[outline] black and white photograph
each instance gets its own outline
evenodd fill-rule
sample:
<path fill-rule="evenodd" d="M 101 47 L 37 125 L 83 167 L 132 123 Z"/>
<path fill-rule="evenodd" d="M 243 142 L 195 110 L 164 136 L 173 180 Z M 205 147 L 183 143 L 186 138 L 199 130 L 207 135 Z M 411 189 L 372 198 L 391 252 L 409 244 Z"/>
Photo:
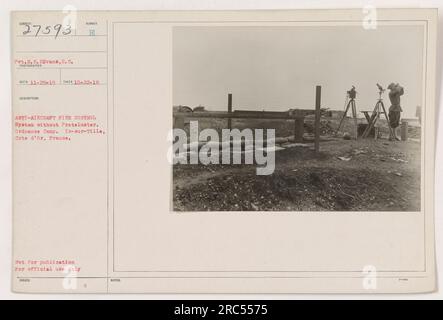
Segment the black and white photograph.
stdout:
<path fill-rule="evenodd" d="M 296 24 L 248 26 L 175 26 L 172 31 L 173 169 L 173 212 L 224 211 L 272 211 L 276 212 L 331 211 L 403 211 L 417 212 L 421 210 L 422 182 L 422 124 L 424 120 L 425 64 L 426 58 L 424 25 L 404 25 L 379 22 L 375 25 L 354 24 L 309 26 Z"/>
<path fill-rule="evenodd" d="M 91 4 L 81 0 L 64 5 L 54 0 L 45 0 L 45 5 L 18 0 L 4 6 L 4 60 L 2 101 L 4 125 L 0 140 L 5 157 L 0 176 L 2 191 L 1 238 L 0 299 L 79 299 L 79 294 L 91 299 L 112 299 L 131 295 L 138 299 L 186 299 L 156 306 L 168 318 L 204 318 L 269 316 L 272 320 L 297 309 L 274 300 L 335 299 L 431 298 L 441 298 L 441 227 L 441 150 L 442 58 L 441 5 L 427 0 L 403 5 L 376 1 L 340 4 L 323 1 L 234 1 L 161 1 Z"/>

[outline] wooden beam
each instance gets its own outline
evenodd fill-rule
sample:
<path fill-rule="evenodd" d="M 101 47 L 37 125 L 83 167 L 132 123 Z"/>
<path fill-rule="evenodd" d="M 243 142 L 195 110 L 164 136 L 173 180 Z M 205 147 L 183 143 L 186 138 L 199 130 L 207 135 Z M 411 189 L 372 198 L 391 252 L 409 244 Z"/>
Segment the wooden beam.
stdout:
<path fill-rule="evenodd" d="M 321 108 L 320 110 L 321 104 L 321 86 L 316 86 L 316 90 L 315 109 L 315 144 L 314 148 L 317 153 L 319 152 L 320 134 L 320 126 Z"/>
<path fill-rule="evenodd" d="M 258 118 L 276 117 L 287 117 L 294 113 L 289 113 L 289 111 L 263 111 L 243 110 L 236 110 L 232 113 L 236 116 L 252 116 Z M 297 115 L 301 115 L 300 113 Z"/>
<path fill-rule="evenodd" d="M 291 109 L 287 111 L 268 111 L 264 110 L 260 111 L 252 110 L 245 110 L 237 109 L 232 112 L 236 113 L 245 113 L 264 114 L 290 114 L 303 115 L 305 116 L 313 114 L 311 115 L 315 115 L 315 110 L 314 108 L 312 109 Z"/>
<path fill-rule="evenodd" d="M 261 111 L 248 113 L 238 112 L 235 111 L 231 113 L 222 111 L 209 111 L 205 112 L 174 112 L 174 117 L 181 116 L 185 118 L 204 118 L 239 119 L 269 119 L 292 120 L 300 118 L 304 120 L 304 114 L 291 114 L 288 112 L 271 112 Z"/>
<path fill-rule="evenodd" d="M 228 96 L 228 113 L 232 113 L 232 93 L 229 93 Z M 232 127 L 232 118 L 228 118 L 228 129 L 231 129 Z"/>
<path fill-rule="evenodd" d="M 401 124 L 401 140 L 404 141 L 408 141 L 408 122 L 403 120 Z"/>

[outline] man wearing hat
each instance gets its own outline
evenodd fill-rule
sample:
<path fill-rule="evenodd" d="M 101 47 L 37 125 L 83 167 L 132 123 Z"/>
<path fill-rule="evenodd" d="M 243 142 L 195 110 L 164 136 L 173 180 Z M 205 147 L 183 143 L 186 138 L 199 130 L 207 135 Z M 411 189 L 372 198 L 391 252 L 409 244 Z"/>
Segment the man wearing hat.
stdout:
<path fill-rule="evenodd" d="M 396 132 L 400 122 L 400 117 L 402 110 L 400 103 L 400 96 L 404 94 L 404 88 L 398 84 L 392 83 L 388 87 L 389 91 L 389 98 L 391 102 L 391 105 L 389 109 L 389 114 L 388 116 L 390 125 L 393 130 L 393 137 L 391 134 L 390 139 L 393 140 L 401 140 L 397 136 Z"/>

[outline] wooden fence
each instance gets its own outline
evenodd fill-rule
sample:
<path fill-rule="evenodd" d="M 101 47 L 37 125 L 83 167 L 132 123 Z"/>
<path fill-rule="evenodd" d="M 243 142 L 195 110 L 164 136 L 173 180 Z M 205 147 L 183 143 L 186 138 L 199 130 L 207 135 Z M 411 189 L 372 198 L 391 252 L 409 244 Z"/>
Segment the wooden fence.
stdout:
<path fill-rule="evenodd" d="M 228 119 L 227 127 L 231 130 L 232 124 L 231 119 L 251 119 L 274 120 L 294 120 L 294 137 L 296 142 L 303 142 L 304 126 L 304 122 L 306 114 L 313 114 L 313 109 L 297 109 L 283 112 L 269 111 L 232 110 L 232 94 L 228 94 L 228 111 L 210 111 L 188 112 L 182 112 L 178 111 L 173 113 L 174 121 L 174 127 L 184 129 L 185 125 L 185 119 L 194 118 Z M 320 130 L 321 102 L 321 86 L 316 86 L 315 112 L 314 110 L 315 118 L 314 126 L 315 130 L 314 135 L 315 136 L 314 143 L 315 151 L 319 152 Z"/>

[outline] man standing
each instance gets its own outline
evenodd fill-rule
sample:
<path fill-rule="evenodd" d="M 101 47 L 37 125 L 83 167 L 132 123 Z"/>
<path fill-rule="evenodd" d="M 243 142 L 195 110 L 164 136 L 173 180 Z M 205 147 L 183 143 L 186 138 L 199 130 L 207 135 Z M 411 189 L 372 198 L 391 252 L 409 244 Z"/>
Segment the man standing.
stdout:
<path fill-rule="evenodd" d="M 390 125 L 393 130 L 393 137 L 391 134 L 390 139 L 393 140 L 401 140 L 397 136 L 396 132 L 400 122 L 400 115 L 402 111 L 400 104 L 400 96 L 404 94 L 404 89 L 399 84 L 391 83 L 388 87 L 389 91 L 389 98 L 391 102 L 391 105 L 389 109 L 389 114 L 388 116 Z"/>

